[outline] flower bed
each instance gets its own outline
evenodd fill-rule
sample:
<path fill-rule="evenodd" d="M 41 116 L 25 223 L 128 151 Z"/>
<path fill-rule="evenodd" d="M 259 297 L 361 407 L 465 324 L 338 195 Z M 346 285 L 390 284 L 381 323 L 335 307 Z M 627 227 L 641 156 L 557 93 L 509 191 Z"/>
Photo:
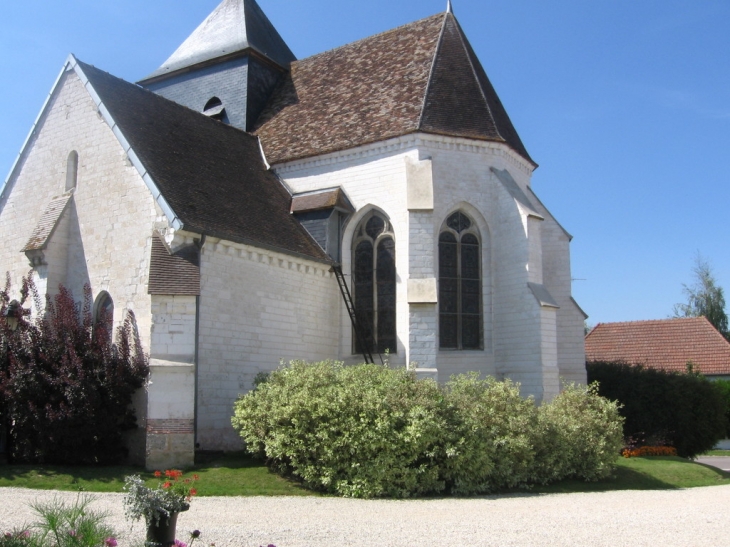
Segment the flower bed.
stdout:
<path fill-rule="evenodd" d="M 622 451 L 622 456 L 626 458 L 636 457 L 659 456 L 677 456 L 677 452 L 676 448 L 668 446 L 643 446 L 638 448 L 627 448 Z"/>

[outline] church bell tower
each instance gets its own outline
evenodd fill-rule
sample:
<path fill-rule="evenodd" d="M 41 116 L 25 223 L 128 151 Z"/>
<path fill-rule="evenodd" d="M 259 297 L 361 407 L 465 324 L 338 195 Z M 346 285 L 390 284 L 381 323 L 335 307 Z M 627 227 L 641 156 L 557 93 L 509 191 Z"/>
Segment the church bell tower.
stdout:
<path fill-rule="evenodd" d="M 138 83 L 142 86 L 166 98 L 243 130 L 251 129 L 281 77 L 296 58 L 259 6 L 255 0 L 224 0 L 159 68 Z"/>

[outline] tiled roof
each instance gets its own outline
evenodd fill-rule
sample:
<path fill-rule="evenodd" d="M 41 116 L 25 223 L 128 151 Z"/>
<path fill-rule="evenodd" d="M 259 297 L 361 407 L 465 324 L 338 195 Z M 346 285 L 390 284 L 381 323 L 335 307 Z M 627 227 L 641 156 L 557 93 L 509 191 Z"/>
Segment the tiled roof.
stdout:
<path fill-rule="evenodd" d="M 133 84 L 124 81 L 84 63 L 77 63 L 166 200 L 187 230 L 242 243 L 256 245 L 327 261 L 326 255 L 300 224 L 289 214 L 291 197 L 278 178 L 265 166 L 256 137 L 195 112 Z"/>
<path fill-rule="evenodd" d="M 154 295 L 187 295 L 196 296 L 200 294 L 199 250 L 196 246 L 190 245 L 172 253 L 164 243 L 159 234 L 155 233 L 152 240 L 148 293 Z"/>
<path fill-rule="evenodd" d="M 192 66 L 250 49 L 254 50 L 285 68 L 296 58 L 258 5 L 255 0 L 223 0 L 220 4 L 158 69 L 143 80 L 145 81 L 181 71 Z"/>
<path fill-rule="evenodd" d="M 70 193 L 52 199 L 40 219 L 28 241 L 21 251 L 22 252 L 45 249 L 49 239 L 62 215 L 71 197 Z"/>
<path fill-rule="evenodd" d="M 688 361 L 692 361 L 695 370 L 707 375 L 730 375 L 730 344 L 711 324 L 705 317 L 628 322 L 600 323 L 586 336 L 585 343 L 587 361 L 621 361 L 631 364 L 641 364 L 648 367 L 670 371 L 686 372 Z"/>
<path fill-rule="evenodd" d="M 354 208 L 341 188 L 330 189 L 304 193 L 294 195 L 292 199 L 291 212 L 296 213 L 308 212 L 333 208 L 337 207 L 351 213 L 354 212 Z"/>
<path fill-rule="evenodd" d="M 272 164 L 333 152 L 416 132 L 422 132 L 506 143 L 525 158 L 532 162 L 498 97 L 453 14 L 445 12 L 351 44 L 293 63 L 289 73 L 258 120 L 255 132 L 260 135 L 268 159 Z"/>

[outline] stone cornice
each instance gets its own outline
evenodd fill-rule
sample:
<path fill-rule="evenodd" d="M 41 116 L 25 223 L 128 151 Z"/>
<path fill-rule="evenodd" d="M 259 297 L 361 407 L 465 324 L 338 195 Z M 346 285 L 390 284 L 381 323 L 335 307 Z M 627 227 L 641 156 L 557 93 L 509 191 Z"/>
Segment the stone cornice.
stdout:
<path fill-rule="evenodd" d="M 523 158 L 504 143 L 422 133 L 412 134 L 365 145 L 355 148 L 274 165 L 271 167 L 279 176 L 284 177 L 298 171 L 319 167 L 334 166 L 343 163 L 413 150 L 423 147 L 464 152 L 479 153 L 503 157 L 513 167 L 530 176 L 534 170 L 534 166 Z"/>

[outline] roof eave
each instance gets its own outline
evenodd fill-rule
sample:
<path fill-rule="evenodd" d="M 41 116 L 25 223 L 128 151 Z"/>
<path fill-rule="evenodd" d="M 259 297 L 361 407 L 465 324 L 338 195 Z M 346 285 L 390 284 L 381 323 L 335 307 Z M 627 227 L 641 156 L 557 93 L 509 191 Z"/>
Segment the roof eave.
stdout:
<path fill-rule="evenodd" d="M 66 66 L 75 71 L 87 91 L 96 105 L 100 115 L 110 128 L 132 164 L 152 194 L 153 198 L 165 215 L 171 227 L 177 230 L 185 228 L 184 222 L 175 212 L 172 207 L 166 199 L 138 156 L 98 94 L 74 56 L 70 54 Z"/>

